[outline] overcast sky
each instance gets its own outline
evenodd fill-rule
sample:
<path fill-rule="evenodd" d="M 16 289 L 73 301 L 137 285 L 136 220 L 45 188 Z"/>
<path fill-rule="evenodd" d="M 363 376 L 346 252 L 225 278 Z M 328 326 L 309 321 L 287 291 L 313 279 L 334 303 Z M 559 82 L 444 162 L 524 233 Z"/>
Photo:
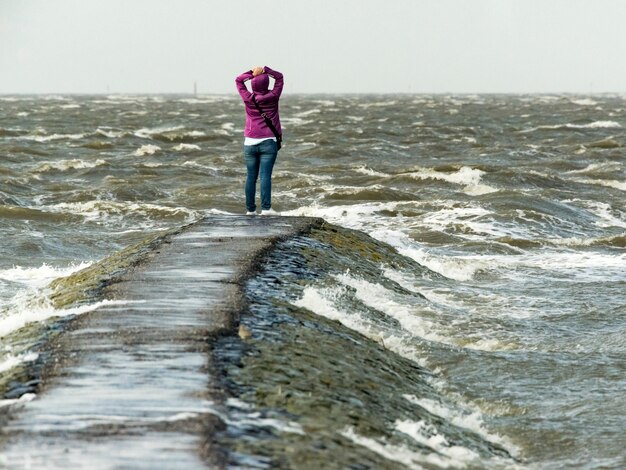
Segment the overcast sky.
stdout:
<path fill-rule="evenodd" d="M 191 92 L 196 80 L 199 93 L 233 93 L 235 76 L 255 65 L 269 65 L 285 74 L 285 92 L 297 93 L 376 92 L 626 92 L 626 0 L 171 0 L 0 0 L 0 93 L 134 93 Z"/>

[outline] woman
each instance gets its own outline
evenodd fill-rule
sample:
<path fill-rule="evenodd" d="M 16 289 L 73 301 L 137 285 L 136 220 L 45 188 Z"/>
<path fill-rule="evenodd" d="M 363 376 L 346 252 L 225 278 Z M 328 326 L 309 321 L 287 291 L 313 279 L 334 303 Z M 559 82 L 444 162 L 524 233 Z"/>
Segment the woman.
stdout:
<path fill-rule="evenodd" d="M 266 67 L 256 67 L 249 71 L 243 73 L 236 78 L 236 86 L 245 104 L 246 118 L 244 148 L 244 155 L 247 167 L 247 176 L 245 188 L 247 215 L 256 215 L 255 195 L 256 191 L 256 182 L 260 171 L 261 215 L 278 215 L 277 211 L 271 210 L 271 177 L 278 150 L 278 140 L 274 132 L 268 124 L 266 118 L 270 120 L 277 134 L 282 137 L 278 103 L 283 87 L 283 75 L 279 72 Z M 269 76 L 276 80 L 273 89 L 269 90 Z M 244 83 L 250 79 L 252 92 L 248 91 Z"/>

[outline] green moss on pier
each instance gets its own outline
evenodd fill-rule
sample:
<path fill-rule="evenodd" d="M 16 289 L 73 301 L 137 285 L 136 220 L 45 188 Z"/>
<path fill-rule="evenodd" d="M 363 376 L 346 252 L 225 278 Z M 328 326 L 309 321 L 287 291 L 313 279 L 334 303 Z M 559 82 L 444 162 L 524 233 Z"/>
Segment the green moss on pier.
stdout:
<path fill-rule="evenodd" d="M 49 286 L 52 291 L 49 298 L 54 308 L 64 309 L 101 300 L 105 296 L 104 288 L 117 281 L 132 268 L 157 253 L 160 245 L 168 242 L 169 238 L 186 228 L 182 227 L 153 234 L 137 244 L 128 247 L 82 270 L 65 277 L 54 280 Z M 71 317 L 52 317 L 46 321 L 30 323 L 2 338 L 2 346 L 10 348 L 12 355 L 17 356 L 36 350 L 40 356 L 35 361 L 23 363 L 0 375 L 0 397 L 9 398 L 17 398 L 26 393 L 37 392 L 46 363 L 47 351 L 58 333 L 62 331 L 66 322 L 71 321 Z M 0 425 L 2 419 L 0 414 Z"/>
<path fill-rule="evenodd" d="M 52 292 L 49 297 L 54 307 L 59 309 L 91 302 L 102 297 L 104 287 L 114 282 L 130 269 L 149 257 L 155 254 L 158 247 L 172 236 L 182 231 L 184 228 L 178 228 L 153 235 L 138 243 L 122 250 L 82 270 L 65 277 L 54 280 L 50 285 Z"/>

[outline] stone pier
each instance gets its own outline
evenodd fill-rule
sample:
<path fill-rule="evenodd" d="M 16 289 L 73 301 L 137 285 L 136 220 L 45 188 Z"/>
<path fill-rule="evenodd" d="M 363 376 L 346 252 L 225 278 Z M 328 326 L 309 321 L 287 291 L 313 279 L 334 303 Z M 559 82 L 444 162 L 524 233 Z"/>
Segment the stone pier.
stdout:
<path fill-rule="evenodd" d="M 131 269 L 119 274 L 102 292 L 106 302 L 95 310 L 72 319 L 48 346 L 43 378 L 35 400 L 11 405 L 10 418 L 3 428 L 0 446 L 0 465 L 9 468 L 81 468 L 186 469 L 220 467 L 224 464 L 219 450 L 212 445 L 212 436 L 224 426 L 219 411 L 224 399 L 217 379 L 213 377 L 209 350 L 212 336 L 238 331 L 238 313 L 246 306 L 242 288 L 245 281 L 255 270 L 261 256 L 278 240 L 298 234 L 322 223 L 321 219 L 273 217 L 214 216 L 201 221 L 168 238 Z"/>

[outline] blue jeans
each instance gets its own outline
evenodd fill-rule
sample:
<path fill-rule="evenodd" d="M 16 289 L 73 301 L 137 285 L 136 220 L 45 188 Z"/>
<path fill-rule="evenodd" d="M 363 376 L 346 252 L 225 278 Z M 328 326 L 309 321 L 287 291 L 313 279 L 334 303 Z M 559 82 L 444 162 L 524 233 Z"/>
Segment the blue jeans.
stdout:
<path fill-rule="evenodd" d="M 268 139 L 256 145 L 244 145 L 244 153 L 247 169 L 247 177 L 245 187 L 246 205 L 247 211 L 252 212 L 256 211 L 255 197 L 256 191 L 256 183 L 259 173 L 261 181 L 260 187 L 261 205 L 261 210 L 269 210 L 271 207 L 271 178 L 273 169 L 277 155 L 277 144 L 274 140 Z"/>

